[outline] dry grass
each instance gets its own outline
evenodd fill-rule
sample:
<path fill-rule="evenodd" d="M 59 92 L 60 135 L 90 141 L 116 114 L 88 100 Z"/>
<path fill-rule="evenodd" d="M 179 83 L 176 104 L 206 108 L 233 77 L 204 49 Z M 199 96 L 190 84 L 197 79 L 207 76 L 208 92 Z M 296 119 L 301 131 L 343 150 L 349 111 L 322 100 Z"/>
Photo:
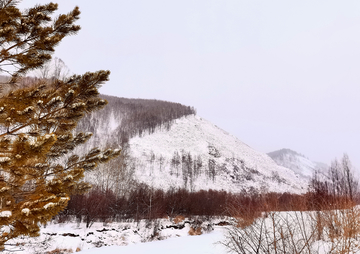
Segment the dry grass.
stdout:
<path fill-rule="evenodd" d="M 319 211 L 314 219 L 319 230 L 317 231 L 322 234 L 318 234 L 318 239 L 326 241 L 331 242 L 330 247 L 327 253 L 337 253 L 341 254 L 354 253 L 360 250 L 359 246 L 360 224 L 360 210 L 356 207 L 351 206 L 344 209 L 329 210 Z"/>
<path fill-rule="evenodd" d="M 181 215 L 179 215 L 174 218 L 174 223 L 177 224 L 185 220 L 185 217 Z"/>
<path fill-rule="evenodd" d="M 295 254 L 306 253 L 311 254 L 311 245 L 314 241 L 315 231 L 305 212 L 270 212 L 254 220 L 252 224 L 242 228 L 238 227 L 233 227 L 228 230 L 226 240 L 221 243 L 235 253 L 247 254 L 248 253 L 263 253 L 270 254 L 275 253 L 280 254 L 297 253 Z"/>
<path fill-rule="evenodd" d="M 197 228 L 191 227 L 190 228 L 190 229 L 188 233 L 188 234 L 192 236 L 197 235 L 201 235 L 202 233 L 202 228 L 200 227 L 195 227 Z"/>
<path fill-rule="evenodd" d="M 315 211 L 271 212 L 264 212 L 261 217 L 255 218 L 255 216 L 237 217 L 237 225 L 229 229 L 227 235 L 226 239 L 222 244 L 226 246 L 229 250 L 239 254 L 252 253 L 265 253 L 269 254 L 274 253 L 293 253 L 300 254 L 304 253 L 308 254 L 319 253 L 319 247 L 324 250 L 320 253 L 339 254 L 359 253 L 360 249 L 360 209 L 356 207 L 351 203 L 338 204 L 341 209 Z"/>
<path fill-rule="evenodd" d="M 55 250 L 45 252 L 45 254 L 64 254 L 73 253 L 73 250 L 71 249 L 61 249 L 58 248 L 54 249 Z"/>

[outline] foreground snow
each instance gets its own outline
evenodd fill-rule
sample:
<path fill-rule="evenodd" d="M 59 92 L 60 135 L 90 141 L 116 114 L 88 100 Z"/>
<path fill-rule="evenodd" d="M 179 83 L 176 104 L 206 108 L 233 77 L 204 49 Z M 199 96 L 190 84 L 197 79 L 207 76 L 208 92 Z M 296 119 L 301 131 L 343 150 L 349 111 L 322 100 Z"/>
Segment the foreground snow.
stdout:
<path fill-rule="evenodd" d="M 273 248 L 282 246 L 287 249 L 289 254 L 294 252 L 290 250 L 309 249 L 310 253 L 322 254 L 331 253 L 347 253 L 352 254 L 359 253 L 360 242 L 358 238 L 360 231 L 358 224 L 360 217 L 360 211 L 358 207 L 353 209 L 341 210 L 326 210 L 319 213 L 311 212 L 273 212 L 265 213 L 251 224 L 240 228 L 225 226 L 235 223 L 234 219 L 226 217 L 207 220 L 203 217 L 195 217 L 191 219 L 184 219 L 178 220 L 169 218 L 152 221 L 128 222 L 96 223 L 90 228 L 86 228 L 84 223 L 52 223 L 41 229 L 41 235 L 35 238 L 19 237 L 8 242 L 4 253 L 25 253 L 29 254 L 36 253 L 73 253 L 77 252 L 87 254 L 112 253 L 133 254 L 147 253 L 166 254 L 178 254 L 182 253 L 195 254 L 226 254 L 228 250 L 219 242 L 227 242 L 229 247 L 235 246 L 230 241 L 236 240 L 236 245 L 248 250 L 260 243 L 263 249 L 269 249 L 271 254 Z M 201 228 L 202 235 L 190 236 L 189 232 L 194 232 L 192 228 Z M 316 223 L 320 217 L 323 229 L 319 235 L 319 224 Z M 349 227 L 356 234 L 352 237 L 347 234 Z M 334 228 L 338 234 L 334 235 Z M 275 241 L 277 245 L 272 245 Z"/>
<path fill-rule="evenodd" d="M 75 222 L 61 223 L 51 223 L 45 227 L 41 227 L 41 232 L 39 237 L 32 238 L 26 237 L 19 237 L 8 242 L 4 253 L 44 253 L 56 250 L 61 250 L 61 253 L 73 253 L 77 252 L 86 253 L 145 253 L 145 249 L 149 253 L 183 253 L 226 253 L 224 248 L 219 244 L 215 244 L 223 239 L 225 227 L 217 225 L 222 222 L 232 222 L 229 218 L 214 218 L 210 221 L 196 217 L 176 222 L 172 219 L 161 219 L 151 222 L 143 220 L 139 222 L 115 222 L 104 225 L 103 223 L 94 223 L 91 228 L 86 228 L 84 223 L 79 224 Z M 190 229 L 197 226 L 202 228 L 202 235 L 196 236 L 189 236 Z"/>
<path fill-rule="evenodd" d="M 223 228 L 217 227 L 213 232 L 206 234 L 198 236 L 186 236 L 175 238 L 173 238 L 161 241 L 152 242 L 135 244 L 127 246 L 117 246 L 105 247 L 97 249 L 93 249 L 85 251 L 79 252 L 86 254 L 98 254 L 102 253 L 113 254 L 113 253 L 130 254 L 155 253 L 160 254 L 181 254 L 185 253 L 190 254 L 223 254 L 227 253 L 226 249 L 220 244 L 217 242 L 222 241 L 224 236 L 223 233 Z"/>

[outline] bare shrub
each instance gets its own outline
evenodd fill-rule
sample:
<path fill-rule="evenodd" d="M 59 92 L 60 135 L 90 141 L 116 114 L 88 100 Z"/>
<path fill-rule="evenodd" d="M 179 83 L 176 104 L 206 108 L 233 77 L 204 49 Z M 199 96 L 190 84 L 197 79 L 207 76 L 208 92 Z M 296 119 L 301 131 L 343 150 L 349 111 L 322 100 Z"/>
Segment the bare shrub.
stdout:
<path fill-rule="evenodd" d="M 270 212 L 265 216 L 255 219 L 252 224 L 242 227 L 238 226 L 229 228 L 226 236 L 226 240 L 221 243 L 231 251 L 242 254 L 253 253 L 279 253 L 283 254 L 294 253 L 313 253 L 311 247 L 311 246 L 315 239 L 315 226 L 305 212 L 299 211 L 301 212 Z"/>
<path fill-rule="evenodd" d="M 79 223 L 84 219 L 86 223 L 86 227 L 90 228 L 95 221 L 99 220 L 103 222 L 109 221 L 110 218 L 114 216 L 115 213 L 114 208 L 116 204 L 116 198 L 111 190 L 102 190 L 98 187 L 94 186 L 88 194 L 82 195 L 76 195 L 72 196 L 67 209 L 63 212 L 67 214 L 75 215 Z"/>
<path fill-rule="evenodd" d="M 326 246 L 326 253 L 357 253 L 359 250 L 359 239 L 358 237 L 360 233 L 360 212 L 359 208 L 353 206 L 346 209 L 342 209 L 326 210 L 315 213 L 317 214 L 313 220 L 316 221 L 318 227 L 321 234 L 317 239 L 327 242 Z"/>
<path fill-rule="evenodd" d="M 71 249 L 61 249 L 58 248 L 54 249 L 55 250 L 45 252 L 45 254 L 62 254 L 69 253 L 73 253 L 73 250 Z"/>

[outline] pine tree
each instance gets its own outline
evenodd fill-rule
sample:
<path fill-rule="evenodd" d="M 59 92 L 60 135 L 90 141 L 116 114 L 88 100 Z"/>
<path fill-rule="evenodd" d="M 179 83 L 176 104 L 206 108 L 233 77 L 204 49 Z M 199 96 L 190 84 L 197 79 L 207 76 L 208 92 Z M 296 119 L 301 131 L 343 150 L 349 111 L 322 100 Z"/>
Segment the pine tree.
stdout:
<path fill-rule="evenodd" d="M 84 143 L 91 137 L 91 133 L 75 133 L 74 129 L 78 121 L 86 114 L 104 107 L 108 103 L 99 97 L 98 89 L 109 77 L 110 71 L 98 71 L 98 72 L 72 76 L 67 80 L 38 80 L 28 87 L 13 90 L 0 98 L 0 249 L 4 249 L 4 244 L 9 240 L 20 235 L 37 236 L 39 232 L 39 225 L 48 221 L 67 206 L 70 195 L 83 193 L 91 188 L 90 184 L 82 181 L 85 172 L 95 169 L 98 164 L 106 162 L 120 154 L 120 149 L 110 149 L 102 150 L 95 148 L 81 156 L 74 153 L 74 148 Z M 0 0 L 0 74 L 4 71 L 11 74 L 11 80 L 15 82 L 28 70 L 40 67 L 49 59 L 54 46 L 65 36 L 77 31 L 80 27 L 73 25 L 79 14 L 78 8 L 66 15 L 60 15 L 54 22 L 52 26 L 46 26 L 47 22 L 51 21 L 50 15 L 58 6 L 52 3 L 42 6 L 37 6 L 22 14 L 16 6 L 17 2 L 10 0 Z M 12 67 L 5 71 L 6 66 Z M 5 44 L 12 45 L 5 48 Z"/>
<path fill-rule="evenodd" d="M 19 1 L 15 0 L 0 0 L 0 73 L 8 73 L 11 77 L 11 83 L 16 82 L 17 78 L 30 70 L 36 69 L 42 66 L 51 59 L 51 55 L 54 51 L 54 47 L 58 45 L 64 37 L 74 34 L 80 30 L 80 26 L 73 23 L 79 19 L 80 12 L 77 6 L 70 13 L 60 15 L 53 20 L 50 16 L 57 10 L 58 5 L 54 3 L 50 3 L 45 5 L 39 5 L 22 12 L 16 6 Z"/>

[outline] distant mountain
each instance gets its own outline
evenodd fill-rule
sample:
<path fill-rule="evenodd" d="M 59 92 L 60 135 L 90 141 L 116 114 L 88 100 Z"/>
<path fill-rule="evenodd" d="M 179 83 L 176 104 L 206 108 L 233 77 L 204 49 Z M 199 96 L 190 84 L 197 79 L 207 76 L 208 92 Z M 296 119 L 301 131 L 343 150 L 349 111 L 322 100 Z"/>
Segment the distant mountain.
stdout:
<path fill-rule="evenodd" d="M 205 189 L 224 190 L 232 192 L 264 192 L 264 191 L 301 193 L 306 191 L 308 179 L 288 168 L 279 166 L 268 156 L 253 149 L 222 129 L 196 115 L 194 108 L 175 103 L 153 100 L 130 99 L 107 96 L 101 96 L 110 102 L 105 109 L 87 116 L 78 124 L 78 130 L 94 132 L 93 138 L 81 150 L 88 150 L 95 146 L 124 146 L 123 154 L 127 155 L 125 164 L 120 160 L 110 164 L 116 172 L 128 172 L 120 179 L 127 180 L 131 177 L 138 183 L 144 183 L 155 188 L 168 189 L 173 187 L 178 188 L 185 188 L 191 191 Z M 87 178 L 96 182 L 107 174 L 100 175 L 95 173 Z M 114 181 L 121 182 L 116 175 L 105 181 Z M 114 170 L 108 169 L 104 171 L 114 174 Z M 123 185 L 121 189 L 127 189 Z"/>
<path fill-rule="evenodd" d="M 281 149 L 267 154 L 279 165 L 290 169 L 295 172 L 295 173 L 309 178 L 313 176 L 314 172 L 317 171 L 323 172 L 327 170 L 328 166 L 324 163 L 314 162 L 310 160 L 303 155 L 292 150 L 288 149 Z"/>

